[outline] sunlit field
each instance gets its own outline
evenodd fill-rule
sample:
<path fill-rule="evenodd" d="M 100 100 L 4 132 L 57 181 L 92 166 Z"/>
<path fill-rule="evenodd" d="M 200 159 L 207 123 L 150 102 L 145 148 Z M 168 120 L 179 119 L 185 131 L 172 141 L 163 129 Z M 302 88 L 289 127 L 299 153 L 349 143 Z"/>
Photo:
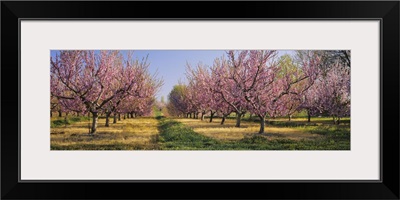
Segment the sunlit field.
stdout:
<path fill-rule="evenodd" d="M 70 117 L 66 124 L 64 118 L 52 118 L 51 137 L 51 150 L 58 150 L 350 150 L 350 120 L 345 118 L 340 126 L 332 124 L 332 119 L 314 117 L 309 124 L 306 118 L 293 118 L 290 122 L 285 118 L 279 118 L 268 121 L 264 134 L 258 134 L 259 124 L 256 119 L 243 118 L 240 128 L 235 127 L 235 120 L 228 118 L 224 125 L 220 125 L 220 118 L 216 118 L 210 123 L 207 117 L 203 122 L 199 119 L 177 118 L 167 118 L 158 113 L 159 117 L 143 117 L 123 119 L 114 124 L 110 121 L 110 127 L 104 127 L 105 119 L 100 117 L 97 133 L 93 135 L 89 134 L 90 121 L 84 117 Z"/>
<path fill-rule="evenodd" d="M 224 125 L 220 125 L 220 120 L 215 119 L 210 124 L 208 120 L 202 121 L 198 119 L 189 119 L 176 118 L 172 119 L 161 119 L 162 123 L 171 124 L 175 129 L 163 131 L 175 136 L 175 138 L 181 138 L 183 134 L 178 134 L 181 132 L 187 135 L 190 134 L 198 141 L 202 141 L 204 145 L 194 142 L 193 138 L 187 139 L 182 139 L 180 143 L 171 141 L 166 147 L 168 149 L 183 149 L 214 150 L 350 150 L 350 119 L 344 120 L 348 122 L 341 125 L 333 125 L 329 118 L 320 118 L 315 120 L 316 122 L 307 123 L 305 118 L 295 120 L 288 122 L 287 119 L 277 119 L 271 122 L 266 126 L 265 133 L 261 134 L 258 133 L 259 123 L 250 120 L 243 120 L 240 128 L 234 127 L 235 123 L 235 119 L 227 119 Z"/>
<path fill-rule="evenodd" d="M 240 128 L 235 127 L 235 120 L 229 119 L 225 121 L 224 125 L 220 125 L 220 122 L 216 120 L 210 123 L 206 120 L 207 121 L 202 121 L 194 119 L 174 119 L 192 128 L 196 132 L 205 136 L 210 137 L 221 140 L 238 140 L 256 135 L 258 136 L 259 124 L 254 122 L 243 121 Z M 281 138 L 282 139 L 300 140 L 303 139 L 309 140 L 310 139 L 314 139 L 321 136 L 317 134 L 312 134 L 303 128 L 295 127 L 287 126 L 289 127 L 284 127 L 268 126 L 268 124 L 263 135 L 267 137 L 272 140 Z"/>
<path fill-rule="evenodd" d="M 89 121 L 87 120 L 74 123 L 67 125 L 62 125 L 55 128 L 51 128 L 51 149 L 54 150 L 135 150 L 139 149 L 143 150 L 158 149 L 157 139 L 158 135 L 157 120 L 153 118 L 144 118 L 126 119 L 119 121 L 115 124 L 110 123 L 110 127 L 104 127 L 105 119 L 100 117 L 97 133 L 92 135 L 89 134 Z"/>

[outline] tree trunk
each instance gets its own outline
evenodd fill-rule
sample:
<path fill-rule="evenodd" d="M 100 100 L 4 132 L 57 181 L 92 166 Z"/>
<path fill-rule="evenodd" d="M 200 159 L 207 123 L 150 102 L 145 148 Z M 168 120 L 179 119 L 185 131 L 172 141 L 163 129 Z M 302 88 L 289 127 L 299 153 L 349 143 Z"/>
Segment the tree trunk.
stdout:
<path fill-rule="evenodd" d="M 54 116 L 52 115 L 52 111 L 50 111 L 50 117 Z"/>
<path fill-rule="evenodd" d="M 209 122 L 211 123 L 213 119 L 214 114 L 216 113 L 211 111 L 210 118 Z"/>
<path fill-rule="evenodd" d="M 190 112 L 189 114 L 189 118 L 192 118 L 192 114 Z"/>
<path fill-rule="evenodd" d="M 90 121 L 89 119 L 88 128 L 88 133 L 91 134 L 91 126 Z M 90 120 L 90 112 L 88 112 L 88 117 Z"/>
<path fill-rule="evenodd" d="M 201 121 L 204 121 L 205 113 L 203 111 L 201 114 Z"/>
<path fill-rule="evenodd" d="M 260 134 L 264 133 L 265 125 L 265 117 L 261 116 L 259 116 L 260 120 L 260 127 L 259 134 Z"/>
<path fill-rule="evenodd" d="M 80 116 L 78 111 L 77 113 L 76 111 L 76 115 L 79 117 Z"/>
<path fill-rule="evenodd" d="M 114 113 L 113 120 L 113 124 L 117 123 L 117 117 L 116 113 Z"/>
<path fill-rule="evenodd" d="M 126 119 L 126 114 L 124 112 L 123 117 L 123 119 Z"/>
<path fill-rule="evenodd" d="M 309 110 L 307 110 L 308 120 L 309 123 L 311 118 Z"/>
<path fill-rule="evenodd" d="M 62 113 L 60 109 L 58 112 L 58 117 L 62 117 Z"/>
<path fill-rule="evenodd" d="M 92 112 L 93 120 L 92 122 L 91 133 L 92 134 L 96 133 L 98 120 L 98 113 L 96 112 Z"/>
<path fill-rule="evenodd" d="M 227 116 L 223 115 L 221 123 L 221 125 L 223 125 L 225 121 L 226 117 Z"/>
<path fill-rule="evenodd" d="M 106 119 L 105 126 L 108 127 L 109 127 L 109 115 L 110 117 L 111 113 L 106 113 Z"/>
<path fill-rule="evenodd" d="M 289 113 L 288 120 L 289 121 L 291 121 L 291 117 L 292 117 Z"/>
<path fill-rule="evenodd" d="M 118 117 L 118 121 L 121 121 L 121 116 L 119 112 Z"/>
<path fill-rule="evenodd" d="M 236 123 L 235 127 L 240 127 L 241 118 L 241 114 L 237 112 L 236 113 Z"/>
<path fill-rule="evenodd" d="M 68 123 L 67 116 L 66 114 L 64 118 L 65 126 L 66 127 Z"/>

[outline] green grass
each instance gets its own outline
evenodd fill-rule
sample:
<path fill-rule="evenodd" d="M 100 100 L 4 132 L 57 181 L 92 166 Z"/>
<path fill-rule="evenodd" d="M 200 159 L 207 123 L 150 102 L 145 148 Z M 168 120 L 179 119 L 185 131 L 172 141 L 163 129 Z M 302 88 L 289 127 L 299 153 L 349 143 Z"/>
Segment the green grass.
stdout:
<path fill-rule="evenodd" d="M 314 140 L 301 140 L 297 141 L 288 139 L 279 139 L 271 140 L 265 135 L 260 135 L 256 134 L 250 137 L 246 137 L 242 139 L 234 141 L 227 141 L 219 140 L 196 133 L 192 128 L 188 127 L 181 123 L 171 119 L 161 117 L 157 117 L 160 121 L 159 129 L 160 135 L 159 139 L 160 149 L 165 150 L 350 150 L 350 132 L 349 128 L 317 126 L 309 126 L 297 127 L 313 134 L 318 134 L 322 136 Z"/>
<path fill-rule="evenodd" d="M 89 117 L 83 117 L 85 116 L 78 117 L 74 116 L 72 117 L 65 117 L 67 118 L 62 117 L 52 120 L 51 119 L 50 126 L 51 128 L 55 128 L 60 127 L 67 125 L 70 125 L 77 122 L 87 121 L 90 120 Z"/>
<path fill-rule="evenodd" d="M 161 117 L 157 117 L 160 121 L 159 126 L 160 137 L 159 138 L 160 145 L 160 149 L 177 150 L 190 150 L 207 149 L 217 145 L 218 141 L 214 139 L 195 133 L 192 129 L 186 126 L 179 122 Z"/>
<path fill-rule="evenodd" d="M 135 150 L 132 147 L 122 143 L 119 143 L 115 142 L 117 143 L 103 144 L 71 144 L 67 145 L 51 144 L 51 150 Z"/>
<path fill-rule="evenodd" d="M 258 122 L 247 121 L 242 123 L 243 127 L 239 128 L 234 127 L 234 120 L 227 119 L 225 126 L 221 126 L 218 121 L 211 123 L 207 121 L 203 121 L 191 119 L 173 119 L 162 116 L 162 113 L 156 113 L 157 117 L 143 117 L 118 121 L 116 124 L 111 124 L 110 127 L 104 127 L 105 119 L 99 118 L 98 132 L 92 136 L 88 135 L 88 123 L 90 119 L 87 117 L 78 117 L 70 116 L 67 120 L 55 117 L 51 119 L 51 149 L 54 150 L 350 150 L 350 131 L 349 120 L 341 125 L 334 125 L 329 122 L 329 118 L 324 118 L 316 119 L 311 123 L 304 122 L 304 119 L 294 120 L 290 122 L 282 119 L 277 119 L 268 123 L 265 134 L 257 134 L 258 128 Z"/>
<path fill-rule="evenodd" d="M 105 127 L 105 119 L 99 119 L 96 133 L 92 135 L 88 135 L 88 121 L 82 121 L 74 123 L 66 127 L 63 126 L 55 128 L 51 128 L 50 142 L 51 146 L 50 145 L 51 150 L 154 150 L 158 149 L 157 139 L 158 141 L 158 120 L 148 117 L 138 117 L 117 121 L 115 124 L 111 122 L 109 127 Z"/>

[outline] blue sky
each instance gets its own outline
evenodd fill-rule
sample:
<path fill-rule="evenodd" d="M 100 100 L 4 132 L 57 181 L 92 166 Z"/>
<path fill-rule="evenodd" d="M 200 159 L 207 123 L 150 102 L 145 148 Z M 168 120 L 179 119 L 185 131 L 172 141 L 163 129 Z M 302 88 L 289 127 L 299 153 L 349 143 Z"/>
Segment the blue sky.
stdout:
<path fill-rule="evenodd" d="M 185 71 L 187 62 L 194 66 L 200 62 L 207 65 L 212 65 L 215 58 L 220 57 L 226 53 L 222 50 L 136 50 L 134 53 L 134 57 L 140 59 L 148 55 L 148 60 L 150 64 L 150 72 L 153 74 L 157 72 L 158 73 L 158 77 L 164 79 L 164 84 L 157 95 L 157 99 L 160 99 L 162 95 L 166 101 L 169 93 L 172 89 L 174 85 L 178 84 L 179 80 L 184 81 L 185 79 Z M 279 51 L 277 55 L 282 55 L 287 53 L 291 55 L 293 51 Z M 51 52 L 51 56 L 54 57 L 58 51 L 53 49 Z M 122 51 L 124 55 L 127 52 Z"/>

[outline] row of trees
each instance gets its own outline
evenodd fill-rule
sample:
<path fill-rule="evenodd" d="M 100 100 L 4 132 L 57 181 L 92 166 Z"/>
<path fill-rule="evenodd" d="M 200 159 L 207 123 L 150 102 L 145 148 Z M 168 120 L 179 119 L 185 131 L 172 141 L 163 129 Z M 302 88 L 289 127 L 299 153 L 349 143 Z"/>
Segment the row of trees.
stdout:
<path fill-rule="evenodd" d="M 119 51 L 104 51 L 69 50 L 65 51 L 60 51 L 56 56 L 51 58 L 50 62 L 51 82 L 51 111 L 56 110 L 62 112 L 74 112 L 84 114 L 90 113 L 93 119 L 90 133 L 94 134 L 97 128 L 98 118 L 101 114 L 106 116 L 106 126 L 109 126 L 109 117 L 114 114 L 114 119 L 121 114 L 127 114 L 132 117 L 135 115 L 145 115 L 151 113 L 155 98 L 155 94 L 163 84 L 162 80 L 149 73 L 149 64 L 146 57 L 141 60 L 133 59 L 133 52 L 130 51 L 125 54 Z"/>
<path fill-rule="evenodd" d="M 339 123 L 341 117 L 350 116 L 350 51 L 297 51 L 295 55 L 283 55 L 277 59 L 277 51 L 263 50 L 253 51 L 227 51 L 226 55 L 215 59 L 212 66 L 207 66 L 201 63 L 194 67 L 187 63 L 187 84 L 181 83 L 175 86 L 169 95 L 168 111 L 171 115 L 191 117 L 201 115 L 201 121 L 207 113 L 210 117 L 210 123 L 216 113 L 222 117 L 221 125 L 230 113 L 236 113 L 236 127 L 240 127 L 241 117 L 246 113 L 258 116 L 260 120 L 260 133 L 264 133 L 265 121 L 267 117 L 289 116 L 289 121 L 292 114 L 305 109 L 309 116 L 322 115 L 332 116 L 335 123 Z"/>

